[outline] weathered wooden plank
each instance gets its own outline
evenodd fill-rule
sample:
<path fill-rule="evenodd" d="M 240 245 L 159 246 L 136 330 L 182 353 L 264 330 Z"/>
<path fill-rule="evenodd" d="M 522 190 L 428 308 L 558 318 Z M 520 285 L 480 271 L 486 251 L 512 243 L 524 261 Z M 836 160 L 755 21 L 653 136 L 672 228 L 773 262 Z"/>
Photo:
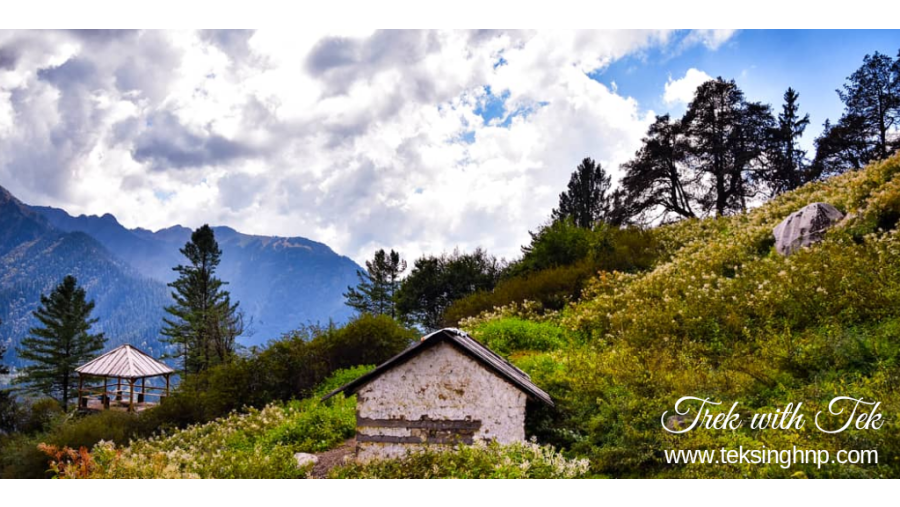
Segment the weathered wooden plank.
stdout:
<path fill-rule="evenodd" d="M 468 435 L 433 436 L 425 438 L 418 436 L 370 435 L 357 434 L 357 442 L 370 443 L 389 443 L 412 444 L 473 444 L 473 437 Z"/>
<path fill-rule="evenodd" d="M 357 427 L 402 428 L 440 430 L 461 430 L 476 431 L 481 428 L 482 422 L 479 420 L 434 420 L 426 419 L 414 420 L 392 419 L 376 419 L 361 417 L 357 417 Z"/>

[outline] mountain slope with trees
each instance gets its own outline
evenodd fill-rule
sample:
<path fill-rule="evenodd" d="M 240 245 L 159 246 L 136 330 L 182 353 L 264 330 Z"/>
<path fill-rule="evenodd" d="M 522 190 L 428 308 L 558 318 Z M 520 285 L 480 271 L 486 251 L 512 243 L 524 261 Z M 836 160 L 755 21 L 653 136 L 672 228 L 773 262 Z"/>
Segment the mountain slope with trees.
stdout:
<path fill-rule="evenodd" d="M 24 364 L 17 357 L 15 348 L 37 323 L 32 313 L 39 306 L 41 294 L 48 294 L 68 275 L 74 275 L 87 292 L 87 298 L 95 301 L 94 316 L 100 317 L 95 329 L 106 334 L 109 348 L 129 342 L 155 355 L 162 355 L 164 350 L 157 337 L 168 295 L 164 284 L 144 277 L 111 253 L 92 237 L 80 232 L 63 232 L 54 228 L 41 216 L 0 188 L 0 227 L 4 241 L 0 246 L 0 318 L 0 341 L 9 347 L 6 358 L 7 364 L 18 366 Z"/>
<path fill-rule="evenodd" d="M 358 265 L 349 258 L 337 254 L 327 245 L 300 237 L 274 237 L 243 234 L 229 227 L 212 227 L 223 253 L 218 270 L 219 277 L 228 281 L 233 300 L 241 302 L 246 320 L 246 331 L 240 340 L 242 345 L 259 345 L 303 324 L 330 321 L 345 322 L 353 312 L 344 305 L 343 293 L 348 285 L 355 284 Z M 174 281 L 178 274 L 171 269 L 184 261 L 179 250 L 191 239 L 192 230 L 181 226 L 174 226 L 154 232 L 144 229 L 126 229 L 112 215 L 72 217 L 64 211 L 55 208 L 35 207 L 54 227 L 64 231 L 79 231 L 89 234 L 147 278 L 167 283 Z"/>

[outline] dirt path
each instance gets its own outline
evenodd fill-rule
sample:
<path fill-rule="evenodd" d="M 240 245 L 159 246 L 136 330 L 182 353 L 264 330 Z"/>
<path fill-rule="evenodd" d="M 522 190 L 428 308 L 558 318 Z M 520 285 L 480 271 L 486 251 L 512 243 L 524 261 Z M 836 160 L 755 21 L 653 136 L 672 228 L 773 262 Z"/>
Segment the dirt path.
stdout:
<path fill-rule="evenodd" d="M 339 446 L 331 450 L 315 455 L 318 457 L 318 461 L 314 467 L 311 474 L 313 478 L 325 478 L 331 469 L 344 463 L 345 458 L 352 455 L 355 451 L 356 445 L 355 437 L 346 441 Z"/>

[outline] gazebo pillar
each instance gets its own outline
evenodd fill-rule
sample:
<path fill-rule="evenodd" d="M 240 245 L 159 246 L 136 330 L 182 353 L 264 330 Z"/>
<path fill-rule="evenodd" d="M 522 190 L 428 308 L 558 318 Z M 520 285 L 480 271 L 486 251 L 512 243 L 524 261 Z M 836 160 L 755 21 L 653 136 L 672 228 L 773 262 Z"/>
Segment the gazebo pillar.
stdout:
<path fill-rule="evenodd" d="M 79 381 L 78 392 L 78 405 L 79 409 L 83 409 L 87 408 L 87 398 L 84 397 L 83 392 L 83 377 L 79 372 L 78 377 Z"/>
<path fill-rule="evenodd" d="M 129 379 L 130 396 L 129 397 L 129 412 L 134 412 L 134 379 Z"/>

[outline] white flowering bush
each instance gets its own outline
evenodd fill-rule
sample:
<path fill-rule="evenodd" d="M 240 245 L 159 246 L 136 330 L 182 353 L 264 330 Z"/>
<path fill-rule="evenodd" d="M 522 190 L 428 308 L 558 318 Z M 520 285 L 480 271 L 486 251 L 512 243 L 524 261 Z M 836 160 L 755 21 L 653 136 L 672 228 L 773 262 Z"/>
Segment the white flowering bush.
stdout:
<path fill-rule="evenodd" d="M 298 452 L 320 452 L 334 447 L 355 433 L 355 399 L 345 399 L 340 395 L 326 404 L 314 399 L 267 406 L 261 410 L 249 409 L 247 413 L 234 414 L 218 420 L 150 438 L 131 442 L 129 446 L 119 447 L 113 442 L 100 441 L 90 451 L 59 453 L 51 465 L 59 477 L 126 478 L 303 478 L 310 470 L 297 468 L 293 455 Z"/>
<path fill-rule="evenodd" d="M 329 474 L 329 478 L 466 478 L 470 479 L 499 478 L 526 478 L 543 479 L 584 477 L 590 468 L 587 459 L 569 459 L 551 446 L 543 446 L 533 442 L 521 442 L 505 445 L 492 442 L 479 441 L 471 445 L 460 445 L 451 449 L 426 449 L 410 452 L 404 458 L 373 461 L 365 464 L 354 463 L 335 468 Z"/>

